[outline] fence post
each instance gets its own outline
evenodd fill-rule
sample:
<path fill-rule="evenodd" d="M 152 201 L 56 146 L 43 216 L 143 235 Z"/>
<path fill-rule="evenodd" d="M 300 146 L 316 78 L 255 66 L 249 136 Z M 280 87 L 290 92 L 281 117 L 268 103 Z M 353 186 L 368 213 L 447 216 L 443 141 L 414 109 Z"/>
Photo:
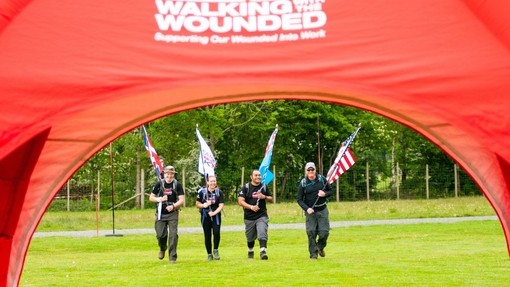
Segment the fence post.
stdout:
<path fill-rule="evenodd" d="M 67 183 L 67 204 L 66 202 L 67 207 L 67 211 L 70 211 L 70 185 L 69 181 L 71 180 L 68 180 Z"/>
<path fill-rule="evenodd" d="M 96 236 L 99 236 L 99 220 L 100 202 L 100 172 L 98 169 L 97 174 L 98 178 L 97 183 L 97 187 L 96 204 Z"/>
<path fill-rule="evenodd" d="M 459 181 L 458 177 L 459 177 L 458 173 L 458 169 L 457 164 L 454 164 L 454 188 L 455 198 L 459 197 L 458 196 L 459 185 Z"/>
<path fill-rule="evenodd" d="M 135 196 L 136 194 L 135 201 L 135 206 L 136 208 L 140 208 L 141 205 L 140 200 L 140 195 L 142 192 L 142 190 L 140 182 L 141 175 L 140 174 L 141 170 L 139 161 L 139 157 L 137 157 L 136 171 L 135 190 Z"/>
<path fill-rule="evenodd" d="M 244 186 L 244 165 L 241 169 L 241 187 Z"/>
<path fill-rule="evenodd" d="M 143 211 L 144 207 L 144 200 L 145 184 L 145 180 L 144 175 L 145 177 L 144 170 L 142 167 L 140 175 L 140 207 Z"/>
<path fill-rule="evenodd" d="M 186 175 L 185 171 L 185 167 L 183 167 L 182 172 L 182 185 L 184 194 L 186 194 L 186 186 L 185 181 L 186 183 L 185 177 L 186 179 L 185 173 Z M 186 207 L 186 199 L 183 204 L 183 207 Z"/>
<path fill-rule="evenodd" d="M 399 164 L 397 161 L 396 174 L 396 184 L 397 200 L 401 199 L 400 198 L 399 189 L 400 180 L 399 182 L 400 171 Z"/>
<path fill-rule="evenodd" d="M 97 185 L 97 210 L 100 210 L 100 171 L 98 170 L 97 174 L 98 178 Z"/>
<path fill-rule="evenodd" d="M 336 182 L 336 198 L 337 200 L 335 201 L 340 202 L 339 197 L 339 178 L 341 177 L 337 177 Z"/>
<path fill-rule="evenodd" d="M 276 169 L 274 165 L 273 166 L 273 172 L 274 176 L 273 183 L 273 203 L 276 204 L 276 192 L 277 194 L 276 189 Z"/>
<path fill-rule="evenodd" d="M 367 201 L 370 201 L 370 196 L 369 192 L 370 188 L 369 177 L 369 164 L 367 160 L 366 165 L 366 187 Z"/>
<path fill-rule="evenodd" d="M 430 165 L 426 164 L 426 173 L 425 177 L 426 183 L 426 199 L 429 199 L 429 177 L 430 179 L 429 174 L 429 166 Z"/>

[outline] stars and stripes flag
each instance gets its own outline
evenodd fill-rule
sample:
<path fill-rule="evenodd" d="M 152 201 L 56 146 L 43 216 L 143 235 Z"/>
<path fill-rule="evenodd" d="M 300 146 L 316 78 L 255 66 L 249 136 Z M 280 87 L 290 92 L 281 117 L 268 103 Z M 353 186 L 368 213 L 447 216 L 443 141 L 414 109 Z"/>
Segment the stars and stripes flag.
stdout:
<path fill-rule="evenodd" d="M 356 157 L 354 155 L 350 147 L 361 126 L 359 125 L 356 129 L 342 144 L 340 148 L 336 158 L 334 162 L 330 168 L 327 174 L 327 180 L 330 184 L 336 180 L 345 172 L 351 167 L 353 166 L 356 161 Z"/>
<path fill-rule="evenodd" d="M 215 174 L 216 161 L 213 154 L 211 150 L 200 133 L 198 129 L 198 125 L 197 124 L 196 132 L 200 145 L 200 151 L 198 161 L 198 172 L 205 176 L 206 178 L 211 175 L 214 176 Z"/>
<path fill-rule="evenodd" d="M 274 177 L 273 173 L 269 170 L 271 162 L 273 148 L 276 136 L 278 132 L 278 125 L 276 125 L 276 127 L 269 139 L 268 143 L 266 147 L 265 155 L 261 164 L 259 168 L 260 174 L 261 172 L 262 182 L 266 185 L 272 181 Z"/>
<path fill-rule="evenodd" d="M 158 180 L 162 177 L 161 175 L 163 171 L 163 164 L 158 155 L 146 131 L 145 126 L 142 126 L 143 138 L 144 144 L 153 167 Z"/>

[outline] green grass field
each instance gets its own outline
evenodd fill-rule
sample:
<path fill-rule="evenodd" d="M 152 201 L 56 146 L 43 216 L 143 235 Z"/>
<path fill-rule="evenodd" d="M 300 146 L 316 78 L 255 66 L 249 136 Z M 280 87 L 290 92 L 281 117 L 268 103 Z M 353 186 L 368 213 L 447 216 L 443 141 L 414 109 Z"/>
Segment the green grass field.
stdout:
<path fill-rule="evenodd" d="M 439 224 L 359 226 L 332 229 L 326 250 L 327 256 L 316 261 L 308 259 L 305 230 L 273 230 L 269 229 L 268 261 L 247 259 L 245 238 L 242 231 L 222 232 L 222 239 L 220 248 L 221 260 L 207 262 L 202 234 L 181 234 L 178 251 L 179 258 L 177 264 L 172 265 L 166 260 L 158 260 L 155 235 L 127 235 L 120 237 L 108 237 L 102 236 L 86 238 L 58 237 L 33 238 L 26 259 L 19 286 L 198 286 L 202 285 L 223 286 L 482 286 L 508 286 L 510 281 L 510 262 L 503 233 L 499 222 L 495 220 Z M 354 220 L 482 215 L 495 215 L 485 198 L 426 201 L 331 203 L 330 210 L 332 220 Z M 118 217 L 120 228 L 152 228 L 152 210 L 119 212 Z M 272 223 L 300 222 L 304 219 L 291 203 L 271 206 L 270 213 Z M 67 213 L 67 220 L 80 229 L 95 229 L 95 214 Z M 64 215 L 47 213 L 41 222 L 39 231 L 61 230 L 56 227 Z M 191 208 L 182 211 L 181 226 L 198 226 L 198 213 Z M 224 224 L 242 224 L 242 219 L 234 217 L 241 214 L 238 207 L 228 206 Z M 124 223 L 126 217 L 130 218 L 132 224 Z M 108 220 L 104 220 L 104 224 L 108 229 Z M 145 214 L 144 219 L 135 220 Z"/>
<path fill-rule="evenodd" d="M 424 200 L 339 202 L 329 202 L 330 221 L 343 221 L 381 219 L 419 218 L 453 217 L 495 215 L 494 211 L 488 202 L 484 197 L 465 197 L 461 198 L 455 198 Z M 91 212 L 46 212 L 38 227 L 37 231 L 95 230 L 111 230 L 113 225 L 112 216 L 112 211 L 100 211 L 99 213 Z M 155 209 L 147 209 L 143 210 L 115 210 L 115 229 L 143 228 L 151 228 L 154 220 Z M 290 223 L 303 222 L 304 216 L 297 203 L 279 203 L 268 205 L 268 211 L 272 223 Z M 242 208 L 231 204 L 225 206 L 223 214 L 223 225 L 243 225 Z M 180 214 L 180 227 L 199 227 L 200 225 L 197 209 L 193 206 L 184 208 Z"/>

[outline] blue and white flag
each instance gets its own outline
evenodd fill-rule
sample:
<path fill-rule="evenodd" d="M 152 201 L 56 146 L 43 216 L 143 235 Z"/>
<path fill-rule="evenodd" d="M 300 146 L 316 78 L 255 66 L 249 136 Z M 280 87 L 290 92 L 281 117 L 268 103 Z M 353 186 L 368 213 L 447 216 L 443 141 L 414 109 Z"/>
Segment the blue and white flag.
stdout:
<path fill-rule="evenodd" d="M 275 140 L 278 131 L 278 127 L 277 125 L 271 136 L 266 147 L 265 155 L 263 160 L 259 168 L 260 174 L 261 172 L 262 182 L 266 185 L 272 181 L 274 177 L 273 173 L 270 170 L 270 166 L 272 157 L 272 153 Z"/>
<path fill-rule="evenodd" d="M 200 151 L 198 161 L 198 172 L 205 176 L 206 178 L 211 175 L 215 175 L 216 160 L 215 159 L 213 154 L 211 150 L 200 133 L 197 126 L 196 131 L 196 133 L 199 140 L 200 146 Z"/>

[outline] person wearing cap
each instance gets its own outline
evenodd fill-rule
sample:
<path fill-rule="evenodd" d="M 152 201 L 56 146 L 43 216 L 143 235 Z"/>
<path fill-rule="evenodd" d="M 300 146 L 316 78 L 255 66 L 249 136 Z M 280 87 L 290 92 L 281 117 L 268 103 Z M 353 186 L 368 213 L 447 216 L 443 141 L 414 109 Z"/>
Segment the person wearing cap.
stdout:
<path fill-rule="evenodd" d="M 155 226 L 156 236 L 160 250 L 157 257 L 161 260 L 165 257 L 165 252 L 168 249 L 170 263 L 175 263 L 177 259 L 178 229 L 179 208 L 184 205 L 185 199 L 184 191 L 182 185 L 175 178 L 176 169 L 172 166 L 166 166 L 164 169 L 164 173 L 163 180 L 157 182 L 154 187 L 150 196 L 149 201 L 157 203 Z"/>
<path fill-rule="evenodd" d="M 244 211 L 245 235 L 247 240 L 248 254 L 249 259 L 254 259 L 254 252 L 255 240 L 258 239 L 260 247 L 260 260 L 268 260 L 267 250 L 268 232 L 268 225 L 269 219 L 266 205 L 266 201 L 272 202 L 273 198 L 266 186 L 261 180 L 261 172 L 257 169 L 253 169 L 250 176 L 251 181 L 242 187 L 238 195 L 238 204 L 243 207 Z"/>
<path fill-rule="evenodd" d="M 332 190 L 331 186 L 327 181 L 325 177 L 318 173 L 317 173 L 315 165 L 312 161 L 305 164 L 305 176 L 300 182 L 298 189 L 297 202 L 304 212 L 306 216 L 306 231 L 308 238 L 308 248 L 310 256 L 310 259 L 317 259 L 319 255 L 324 258 L 325 254 L 324 248 L 326 247 L 329 234 L 330 225 L 329 220 L 329 213 L 327 207 L 328 198 L 332 195 Z"/>

